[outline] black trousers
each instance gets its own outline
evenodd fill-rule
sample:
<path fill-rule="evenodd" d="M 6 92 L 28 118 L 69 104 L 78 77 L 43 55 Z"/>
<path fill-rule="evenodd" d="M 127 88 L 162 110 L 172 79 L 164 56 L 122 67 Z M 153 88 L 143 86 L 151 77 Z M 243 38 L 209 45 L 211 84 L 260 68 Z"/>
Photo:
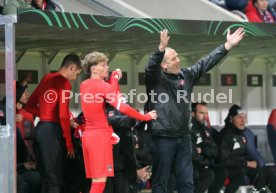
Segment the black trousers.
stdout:
<path fill-rule="evenodd" d="M 27 183 L 28 189 L 28 193 L 39 193 L 41 188 L 41 180 L 40 175 L 37 171 L 27 170 L 21 174 L 19 175 L 22 176 L 24 179 L 25 183 Z"/>
<path fill-rule="evenodd" d="M 225 189 L 225 193 L 235 193 L 238 189 L 241 184 L 242 186 L 242 184 L 244 177 L 245 174 L 243 170 L 229 171 L 229 170 L 227 171 L 230 182 L 226 187 Z"/>
<path fill-rule="evenodd" d="M 64 186 L 64 192 L 67 193 L 81 193 L 79 192 L 85 193 L 89 193 L 89 192 L 91 188 L 91 179 L 86 178 L 82 149 L 81 143 L 80 139 L 72 138 L 75 153 L 75 157 L 74 159 L 66 158 L 64 169 L 65 170 L 64 175 L 65 173 L 64 181 L 65 179 Z"/>
<path fill-rule="evenodd" d="M 226 179 L 228 174 L 227 173 L 226 169 L 222 166 L 215 166 L 217 167 L 212 167 L 212 169 L 215 175 L 215 177 L 214 181 L 209 188 L 208 192 L 213 193 L 219 193 L 222 188 L 224 185 L 225 179 Z"/>
<path fill-rule="evenodd" d="M 239 187 L 242 183 L 244 178 L 245 172 L 243 169 L 239 170 L 229 170 L 222 166 L 216 166 L 218 167 L 213 167 L 212 170 L 213 170 L 215 174 L 215 178 L 214 181 L 210 187 L 208 191 L 208 192 L 213 193 L 219 193 L 222 188 L 227 177 L 229 178 L 230 182 L 225 188 L 225 193 L 235 193 L 238 189 Z"/>
<path fill-rule="evenodd" d="M 216 170 L 216 177 L 214 182 L 211 187 L 210 186 L 209 192 L 214 193 L 218 193 L 220 189 L 221 189 L 226 178 L 227 177 L 229 177 L 230 182 L 225 188 L 225 193 L 235 193 L 238 189 L 243 183 L 245 176 L 248 176 L 252 184 L 258 189 L 265 187 L 265 180 L 264 176 L 262 172 L 259 168 L 250 168 L 246 167 L 248 168 L 234 169 L 230 170 L 232 169 L 221 168 Z"/>
<path fill-rule="evenodd" d="M 260 189 L 265 187 L 266 185 L 265 179 L 263 173 L 260 168 L 248 168 L 247 166 L 246 170 L 246 174 L 249 178 L 251 182 L 254 186 L 255 188 L 259 190 Z"/>
<path fill-rule="evenodd" d="M 39 170 L 42 180 L 42 188 L 41 193 L 61 193 L 63 188 L 63 182 L 64 174 L 63 176 L 64 168 L 64 164 L 66 156 L 66 148 L 65 141 L 63 137 L 62 130 L 58 123 L 50 122 L 39 122 L 35 129 L 34 150 L 36 155 L 38 167 L 38 172 Z"/>
<path fill-rule="evenodd" d="M 215 178 L 215 173 L 211 170 L 213 169 L 207 168 L 197 168 L 199 169 L 194 168 L 194 173 L 197 174 L 194 180 L 195 185 L 195 189 L 194 193 L 203 193 L 210 187 L 213 182 Z"/>
<path fill-rule="evenodd" d="M 114 173 L 114 177 L 111 177 L 107 178 L 106 184 L 105 188 L 104 193 L 129 193 L 128 181 L 126 177 L 125 173 L 122 169 L 122 171 L 118 171 Z"/>
<path fill-rule="evenodd" d="M 28 185 L 27 183 L 21 175 L 17 174 L 17 193 L 27 193 L 29 192 Z"/>

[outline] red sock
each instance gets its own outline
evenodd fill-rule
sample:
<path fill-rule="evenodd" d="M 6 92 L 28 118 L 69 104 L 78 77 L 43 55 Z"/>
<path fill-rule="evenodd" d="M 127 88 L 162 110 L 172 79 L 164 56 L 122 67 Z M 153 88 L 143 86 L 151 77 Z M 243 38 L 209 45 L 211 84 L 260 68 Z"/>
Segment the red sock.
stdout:
<path fill-rule="evenodd" d="M 91 193 L 103 193 L 105 186 L 105 182 L 93 182 L 92 185 L 90 192 Z"/>

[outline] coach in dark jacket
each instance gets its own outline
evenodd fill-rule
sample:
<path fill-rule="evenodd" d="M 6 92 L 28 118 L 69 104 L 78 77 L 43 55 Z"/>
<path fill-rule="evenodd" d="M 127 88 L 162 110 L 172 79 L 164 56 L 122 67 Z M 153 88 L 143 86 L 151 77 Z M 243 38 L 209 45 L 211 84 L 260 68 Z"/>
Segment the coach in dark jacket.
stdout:
<path fill-rule="evenodd" d="M 178 186 L 178 192 L 193 193 L 192 160 L 191 143 L 189 135 L 189 130 L 191 118 L 190 96 L 194 85 L 197 80 L 220 61 L 234 45 L 238 44 L 244 35 L 243 28 L 239 28 L 236 32 L 232 34 L 228 30 L 227 38 L 227 42 L 217 48 L 204 58 L 200 60 L 195 64 L 190 67 L 183 69 L 180 68 L 180 60 L 176 51 L 170 48 L 167 48 L 169 40 L 168 31 L 166 30 L 162 31 L 160 35 L 160 43 L 158 48 L 152 55 L 146 68 L 145 80 L 148 97 L 148 102 L 146 106 L 146 110 L 157 110 L 159 118 L 148 125 L 152 135 L 153 145 L 152 153 L 153 157 L 153 193 L 166 193 L 167 189 L 168 179 L 172 170 L 175 172 Z"/>
<path fill-rule="evenodd" d="M 220 149 L 221 156 L 220 158 L 221 164 L 223 164 L 227 172 L 230 181 L 229 185 L 225 188 L 225 193 L 235 193 L 239 187 L 242 183 L 244 176 L 247 175 L 256 188 L 261 192 L 267 192 L 262 190 L 265 186 L 265 182 L 264 177 L 258 166 L 256 161 L 249 158 L 247 153 L 246 146 L 247 141 L 244 135 L 244 131 L 246 122 L 246 114 L 239 105 L 233 105 L 229 110 L 228 116 L 225 121 L 225 128 L 223 128 L 224 132 L 222 137 Z"/>

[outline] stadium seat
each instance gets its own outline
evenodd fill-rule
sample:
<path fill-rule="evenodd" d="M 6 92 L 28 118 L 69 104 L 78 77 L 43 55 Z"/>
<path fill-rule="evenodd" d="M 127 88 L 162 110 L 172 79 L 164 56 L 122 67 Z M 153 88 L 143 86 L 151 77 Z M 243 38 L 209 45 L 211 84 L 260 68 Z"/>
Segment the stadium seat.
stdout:
<path fill-rule="evenodd" d="M 261 155 L 257 149 L 257 137 L 250 129 L 246 127 L 244 131 L 244 135 L 246 139 L 247 144 L 246 142 L 247 153 L 250 159 L 255 160 L 257 162 L 258 166 L 262 167 L 265 166 L 266 163 L 264 159 Z"/>

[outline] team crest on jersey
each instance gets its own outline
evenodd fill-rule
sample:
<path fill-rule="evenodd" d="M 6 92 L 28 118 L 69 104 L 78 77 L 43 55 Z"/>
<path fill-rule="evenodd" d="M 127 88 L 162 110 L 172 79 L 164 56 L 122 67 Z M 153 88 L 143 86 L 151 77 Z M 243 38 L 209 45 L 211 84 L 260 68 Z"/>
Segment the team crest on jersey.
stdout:
<path fill-rule="evenodd" d="M 182 78 L 180 81 L 180 85 L 183 86 L 185 82 L 184 81 Z"/>
<path fill-rule="evenodd" d="M 246 143 L 246 138 L 244 137 L 242 137 L 242 140 L 245 145 Z"/>
<path fill-rule="evenodd" d="M 199 144 L 203 142 L 202 138 L 199 132 L 198 134 L 197 132 L 196 137 L 197 135 L 197 140 L 196 144 Z"/>
<path fill-rule="evenodd" d="M 110 172 L 112 172 L 113 168 L 112 165 L 108 165 L 107 167 L 107 171 Z"/>
<path fill-rule="evenodd" d="M 109 111 L 108 113 L 108 117 L 110 117 L 114 116 L 114 111 Z"/>
<path fill-rule="evenodd" d="M 209 139 L 210 135 L 209 133 L 206 129 L 205 131 L 206 135 Z"/>
<path fill-rule="evenodd" d="M 236 138 L 233 139 L 234 143 L 233 150 L 238 149 L 241 147 L 239 143 Z"/>

